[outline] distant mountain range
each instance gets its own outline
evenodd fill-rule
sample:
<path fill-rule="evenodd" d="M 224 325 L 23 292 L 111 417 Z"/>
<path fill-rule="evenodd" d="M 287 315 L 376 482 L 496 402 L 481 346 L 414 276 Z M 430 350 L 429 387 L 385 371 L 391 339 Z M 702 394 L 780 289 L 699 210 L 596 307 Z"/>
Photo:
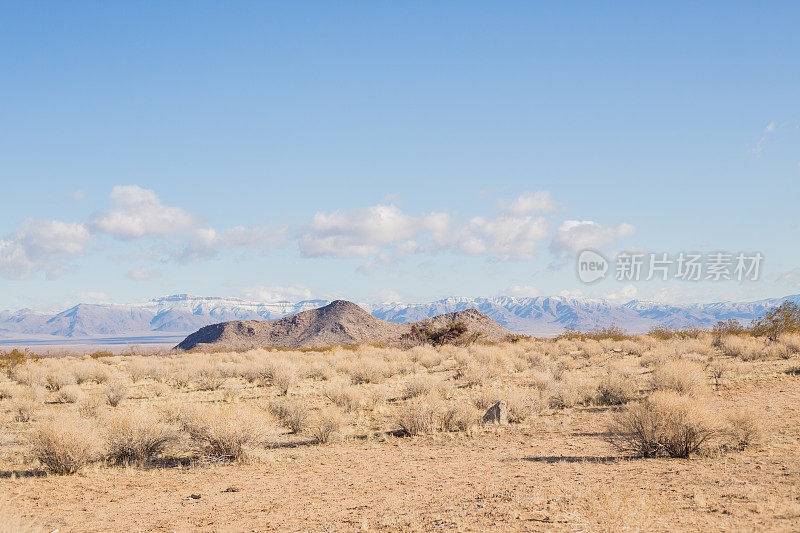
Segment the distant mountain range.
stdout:
<path fill-rule="evenodd" d="M 598 299 L 577 299 L 561 297 L 516 298 L 508 297 L 478 298 L 449 298 L 429 303 L 360 305 L 377 318 L 393 322 L 409 323 L 444 314 L 474 308 L 514 332 L 542 336 L 553 336 L 568 328 L 588 330 L 615 325 L 631 333 L 645 332 L 656 326 L 709 328 L 720 320 L 735 319 L 746 323 L 762 315 L 768 310 L 788 300 L 800 303 L 800 294 L 786 297 L 739 303 L 729 302 L 675 306 L 634 300 L 620 305 Z M 235 320 L 272 320 L 329 304 L 328 300 L 309 300 L 297 302 L 260 303 L 231 298 L 173 295 L 135 304 L 80 304 L 56 314 L 49 314 L 26 309 L 14 312 L 0 310 L 0 338 L 47 335 L 68 338 L 87 338 L 99 336 L 130 336 L 148 334 L 187 334 L 209 324 Z"/>

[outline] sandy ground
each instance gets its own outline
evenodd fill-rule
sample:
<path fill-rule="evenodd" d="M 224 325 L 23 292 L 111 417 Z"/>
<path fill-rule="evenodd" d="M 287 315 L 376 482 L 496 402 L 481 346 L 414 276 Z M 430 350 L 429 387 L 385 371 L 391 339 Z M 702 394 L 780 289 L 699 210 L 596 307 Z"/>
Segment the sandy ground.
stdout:
<path fill-rule="evenodd" d="M 729 406 L 745 405 L 763 412 L 767 435 L 762 446 L 721 456 L 686 460 L 623 458 L 604 441 L 602 431 L 610 415 L 609 408 L 589 407 L 571 409 L 529 425 L 482 429 L 471 435 L 441 434 L 425 437 L 380 439 L 266 450 L 249 464 L 211 465 L 145 470 L 130 468 L 94 468 L 76 476 L 8 477 L 0 480 L 1 496 L 19 516 L 59 531 L 91 531 L 438 530 L 475 531 L 500 530 L 569 530 L 580 531 L 669 530 L 800 531 L 800 377 L 775 376 L 743 384 L 735 390 L 718 393 Z"/>

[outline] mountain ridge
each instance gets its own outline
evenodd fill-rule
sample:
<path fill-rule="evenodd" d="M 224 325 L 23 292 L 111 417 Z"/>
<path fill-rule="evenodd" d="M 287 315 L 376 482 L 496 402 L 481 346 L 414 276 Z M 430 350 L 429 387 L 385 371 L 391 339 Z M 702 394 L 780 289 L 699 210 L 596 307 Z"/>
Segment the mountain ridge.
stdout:
<path fill-rule="evenodd" d="M 503 297 L 457 297 L 422 303 L 357 304 L 377 318 L 396 323 L 418 322 L 435 316 L 474 308 L 508 329 L 517 333 L 541 336 L 555 336 L 567 328 L 588 330 L 615 325 L 631 333 L 641 333 L 657 326 L 711 328 L 717 321 L 731 319 L 748 322 L 762 315 L 768 310 L 788 300 L 800 303 L 800 294 L 745 302 L 721 302 L 679 305 L 633 300 L 620 305 L 601 299 L 580 299 L 557 296 L 528 298 Z M 238 320 L 270 321 L 329 304 L 330 300 L 305 300 L 297 302 L 255 302 L 229 297 L 202 297 L 178 294 L 132 304 L 79 304 L 58 313 L 48 313 L 27 309 L 16 311 L 0 311 L 0 337 L 7 338 L 20 335 L 49 335 L 70 338 L 157 333 L 188 334 L 210 324 Z"/>

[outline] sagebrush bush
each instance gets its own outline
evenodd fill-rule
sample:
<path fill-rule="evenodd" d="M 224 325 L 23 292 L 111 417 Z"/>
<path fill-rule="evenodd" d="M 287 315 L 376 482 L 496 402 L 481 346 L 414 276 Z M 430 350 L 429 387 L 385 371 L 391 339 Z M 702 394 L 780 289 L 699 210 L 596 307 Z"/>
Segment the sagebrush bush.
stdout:
<path fill-rule="evenodd" d="M 322 411 L 315 417 L 310 425 L 311 434 L 316 443 L 323 444 L 329 442 L 340 430 L 343 423 L 343 419 L 341 413 L 335 409 L 327 409 Z"/>
<path fill-rule="evenodd" d="M 298 400 L 281 399 L 270 402 L 269 409 L 291 433 L 301 433 L 307 426 L 309 415 L 309 411 L 304 402 Z"/>
<path fill-rule="evenodd" d="M 743 449 L 752 445 L 758 444 L 761 439 L 761 428 L 758 416 L 754 412 L 747 410 L 738 410 L 726 415 L 727 425 L 726 431 L 731 445 L 736 449 Z"/>
<path fill-rule="evenodd" d="M 422 435 L 436 432 L 439 427 L 439 408 L 437 400 L 429 397 L 418 397 L 404 403 L 400 408 L 398 416 L 398 422 L 402 431 L 408 435 Z"/>
<path fill-rule="evenodd" d="M 431 393 L 434 390 L 435 384 L 432 377 L 425 375 L 417 375 L 407 380 L 403 388 L 402 397 L 405 399 L 413 398 Z"/>
<path fill-rule="evenodd" d="M 127 396 L 127 387 L 121 383 L 112 383 L 103 388 L 103 394 L 108 404 L 113 407 L 117 407 Z"/>
<path fill-rule="evenodd" d="M 336 382 L 328 385 L 323 391 L 323 395 L 336 405 L 341 408 L 346 412 L 351 412 L 357 410 L 360 406 L 363 400 L 363 394 L 358 390 L 345 382 Z"/>
<path fill-rule="evenodd" d="M 609 439 L 618 449 L 644 457 L 666 456 L 684 458 L 702 451 L 719 433 L 719 424 L 715 415 L 700 399 L 681 395 L 673 391 L 659 391 L 654 393 L 644 401 L 629 405 L 625 411 L 617 414 L 609 428 Z"/>
<path fill-rule="evenodd" d="M 707 388 L 707 381 L 704 369 L 700 364 L 694 362 L 683 360 L 672 360 L 664 363 L 656 367 L 653 372 L 651 378 L 652 387 L 656 390 L 669 390 L 686 395 L 698 395 L 703 393 Z"/>
<path fill-rule="evenodd" d="M 264 439 L 266 430 L 262 414 L 232 405 L 227 405 L 223 407 L 186 409 L 180 416 L 180 420 L 184 429 L 200 447 L 202 453 L 208 457 L 233 461 L 247 459 L 247 448 L 260 442 Z"/>
<path fill-rule="evenodd" d="M 46 468 L 51 472 L 57 474 L 73 474 L 91 462 L 99 458 L 102 452 L 102 439 L 96 427 L 88 420 L 66 415 L 48 418 L 38 423 L 29 436 L 29 443 L 32 455 Z"/>
<path fill-rule="evenodd" d="M 617 405 L 624 404 L 632 400 L 636 396 L 638 389 L 635 381 L 625 374 L 618 372 L 610 372 L 602 378 L 597 387 L 596 402 L 601 405 Z"/>
<path fill-rule="evenodd" d="M 144 462 L 163 454 L 178 442 L 180 438 L 179 431 L 162 420 L 155 411 L 144 409 L 137 409 L 114 413 L 107 421 L 105 429 L 107 437 L 107 458 L 109 462 L 117 464 L 127 464 L 133 462 Z"/>
<path fill-rule="evenodd" d="M 447 406 L 442 410 L 441 417 L 441 424 L 444 431 L 456 432 L 461 431 L 468 431 L 473 427 L 477 425 L 479 418 L 479 414 L 473 406 L 465 402 L 458 402 Z"/>
<path fill-rule="evenodd" d="M 76 403 L 84 397 L 84 393 L 78 384 L 71 384 L 73 385 L 67 385 L 57 391 L 55 398 L 56 403 Z"/>

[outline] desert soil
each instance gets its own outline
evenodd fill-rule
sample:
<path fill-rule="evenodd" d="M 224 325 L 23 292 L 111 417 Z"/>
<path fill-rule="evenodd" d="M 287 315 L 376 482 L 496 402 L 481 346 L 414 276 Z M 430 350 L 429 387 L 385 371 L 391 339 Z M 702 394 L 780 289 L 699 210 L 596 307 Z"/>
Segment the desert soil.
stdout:
<path fill-rule="evenodd" d="M 248 464 L 210 465 L 153 469 L 96 467 L 74 476 L 17 477 L 7 470 L 0 482 L 0 495 L 17 515 L 53 531 L 130 531 L 405 530 L 508 531 L 569 530 L 573 531 L 672 530 L 800 531 L 800 378 L 775 373 L 716 393 L 727 406 L 747 406 L 765 414 L 766 440 L 757 447 L 716 457 L 682 459 L 631 459 L 623 457 L 602 438 L 611 407 L 575 407 L 528 424 L 479 429 L 471 434 L 443 434 L 410 438 L 393 437 L 271 449 Z"/>

